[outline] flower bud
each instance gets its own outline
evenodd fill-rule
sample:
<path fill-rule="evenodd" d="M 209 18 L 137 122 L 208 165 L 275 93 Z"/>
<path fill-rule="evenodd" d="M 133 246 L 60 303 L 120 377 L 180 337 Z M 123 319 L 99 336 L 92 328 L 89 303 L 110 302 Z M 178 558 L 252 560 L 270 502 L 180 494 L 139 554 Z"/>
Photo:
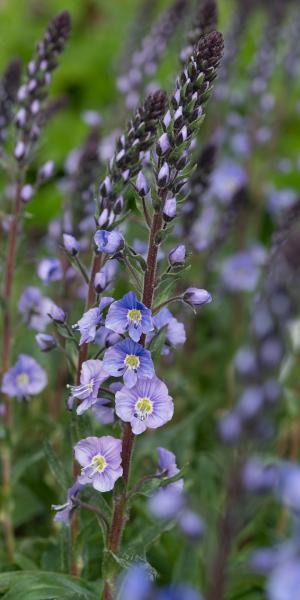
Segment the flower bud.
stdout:
<path fill-rule="evenodd" d="M 156 151 L 159 157 L 160 156 L 165 154 L 169 151 L 170 147 L 170 143 L 169 140 L 168 135 L 167 133 L 163 133 L 158 140 L 156 148 Z"/>
<path fill-rule="evenodd" d="M 34 189 L 32 185 L 28 184 L 26 184 L 22 187 L 21 192 L 21 197 L 22 201 L 26 203 L 30 201 L 32 198 L 34 193 Z"/>
<path fill-rule="evenodd" d="M 211 302 L 212 301 L 212 297 L 210 293 L 206 290 L 204 289 L 195 288 L 191 287 L 186 290 L 183 295 L 183 300 L 187 303 L 194 307 L 198 307 Z"/>
<path fill-rule="evenodd" d="M 16 145 L 14 151 L 14 155 L 17 160 L 22 160 L 23 156 L 24 157 L 26 149 L 26 147 L 23 141 L 19 140 Z"/>
<path fill-rule="evenodd" d="M 177 207 L 176 202 L 176 198 L 174 197 L 172 198 L 167 199 L 163 210 L 163 217 L 166 222 L 170 221 L 176 217 L 176 209 Z"/>
<path fill-rule="evenodd" d="M 137 177 L 136 182 L 136 187 L 138 191 L 141 196 L 146 196 L 149 191 L 149 185 L 147 180 L 142 171 L 140 171 Z"/>
<path fill-rule="evenodd" d="M 99 230 L 94 234 L 94 239 L 96 246 L 98 252 L 102 252 L 113 255 L 122 250 L 125 246 L 125 242 L 123 236 L 117 231 L 113 231 Z"/>
<path fill-rule="evenodd" d="M 66 315 L 62 308 L 53 303 L 49 311 L 49 316 L 54 322 L 59 323 L 64 323 L 66 319 Z"/>
<path fill-rule="evenodd" d="M 53 160 L 49 160 L 40 168 L 38 174 L 38 178 L 43 181 L 44 181 L 52 177 L 54 170 L 55 164 Z"/>
<path fill-rule="evenodd" d="M 102 227 L 108 224 L 109 220 L 109 212 L 108 208 L 104 208 L 101 213 L 98 219 L 98 224 L 101 228 Z"/>
<path fill-rule="evenodd" d="M 16 127 L 21 129 L 25 127 L 27 119 L 27 115 L 26 110 L 23 106 L 22 108 L 20 108 L 16 115 L 15 119 Z"/>
<path fill-rule="evenodd" d="M 40 109 L 40 102 L 36 99 L 31 103 L 30 107 L 31 113 L 34 115 L 38 114 L 38 113 Z"/>
<path fill-rule="evenodd" d="M 180 244 L 170 251 L 169 256 L 169 262 L 171 266 L 180 266 L 185 264 L 186 256 L 186 249 L 184 244 Z"/>
<path fill-rule="evenodd" d="M 63 241 L 64 247 L 67 253 L 72 254 L 70 255 L 75 256 L 79 253 L 80 249 L 80 245 L 79 243 L 74 236 L 65 233 L 64 235 L 63 233 Z"/>
<path fill-rule="evenodd" d="M 167 162 L 164 162 L 158 174 L 158 185 L 161 187 L 165 187 L 167 184 L 169 180 L 170 175 L 170 171 L 169 166 Z"/>
<path fill-rule="evenodd" d="M 35 337 L 38 346 L 42 352 L 48 352 L 55 348 L 57 345 L 55 338 L 51 335 L 46 334 L 42 333 L 38 333 Z"/>
<path fill-rule="evenodd" d="M 106 274 L 102 271 L 97 272 L 94 279 L 94 287 L 97 293 L 100 293 L 105 290 L 106 287 L 108 282 L 107 283 L 107 278 Z"/>
<path fill-rule="evenodd" d="M 171 114 L 169 110 L 168 110 L 164 117 L 163 122 L 163 123 L 166 128 L 168 128 L 172 120 Z"/>
<path fill-rule="evenodd" d="M 103 182 L 100 187 L 100 192 L 102 196 L 107 196 L 111 193 L 112 189 L 112 187 L 111 180 L 109 176 L 106 176 Z"/>
<path fill-rule="evenodd" d="M 179 144 L 179 145 L 183 143 L 187 140 L 188 134 L 188 130 L 186 125 L 184 125 L 180 131 L 176 140 L 177 144 Z"/>
<path fill-rule="evenodd" d="M 116 200 L 113 206 L 113 211 L 115 215 L 118 215 L 123 211 L 124 207 L 124 198 L 121 194 Z"/>

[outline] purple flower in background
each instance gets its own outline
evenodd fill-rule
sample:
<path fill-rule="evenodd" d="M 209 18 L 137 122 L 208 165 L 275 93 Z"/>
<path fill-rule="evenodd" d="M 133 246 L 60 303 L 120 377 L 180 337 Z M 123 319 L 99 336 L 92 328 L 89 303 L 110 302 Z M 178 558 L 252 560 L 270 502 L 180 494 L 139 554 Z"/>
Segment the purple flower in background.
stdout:
<path fill-rule="evenodd" d="M 120 334 L 124 333 L 128 331 L 130 337 L 136 342 L 138 342 L 142 334 L 146 334 L 154 329 L 151 315 L 151 311 L 138 301 L 134 292 L 129 292 L 120 300 L 113 303 L 110 307 L 106 318 L 105 325 L 108 328 Z"/>
<path fill-rule="evenodd" d="M 52 303 L 51 307 L 49 311 L 49 315 L 52 320 L 57 323 L 64 323 L 66 319 L 66 315 L 62 308 L 53 303 Z"/>
<path fill-rule="evenodd" d="M 8 372 L 4 374 L 1 391 L 11 397 L 16 397 L 19 399 L 27 398 L 31 396 L 39 394 L 44 389 L 47 384 L 47 376 L 45 372 L 33 358 L 24 354 L 20 354 L 15 364 Z"/>
<path fill-rule="evenodd" d="M 176 463 L 176 457 L 174 453 L 162 447 L 157 448 L 158 457 L 158 461 L 161 472 L 163 472 L 165 477 L 169 478 L 173 477 L 179 473 L 179 470 Z M 180 479 L 168 485 L 169 486 L 164 487 L 162 491 L 173 489 L 172 490 L 182 491 L 184 483 L 183 479 Z"/>
<path fill-rule="evenodd" d="M 267 596 L 269 600 L 299 600 L 300 596 L 300 560 L 295 557 L 294 559 L 284 561 L 278 564 L 273 571 L 272 571 L 267 584 Z"/>
<path fill-rule="evenodd" d="M 299 514 L 300 510 L 300 466 L 288 463 L 287 464 L 283 464 L 279 470 L 278 490 L 278 494 L 281 501 L 285 506 Z"/>
<path fill-rule="evenodd" d="M 91 309 L 84 313 L 80 320 L 74 325 L 73 324 L 73 329 L 79 330 L 81 335 L 80 340 L 80 345 L 87 343 L 94 342 L 97 328 L 104 323 L 104 319 L 102 314 L 104 309 L 111 303 L 114 299 L 110 297 L 103 297 L 100 301 L 99 306 Z"/>
<path fill-rule="evenodd" d="M 88 437 L 78 442 L 75 446 L 74 450 L 76 459 L 82 467 L 81 474 L 78 479 L 79 483 L 83 485 L 90 484 L 98 491 L 103 492 L 112 490 L 117 479 L 122 475 L 121 459 L 122 441 L 111 436 L 103 436 L 101 437 Z"/>
<path fill-rule="evenodd" d="M 75 256 L 79 253 L 80 249 L 80 245 L 79 243 L 74 236 L 66 233 L 64 233 L 63 236 L 63 241 L 64 247 L 66 251 L 67 252 L 73 256 Z"/>
<path fill-rule="evenodd" d="M 152 378 L 155 374 L 150 352 L 137 343 L 130 339 L 126 339 L 109 348 L 105 353 L 103 360 L 104 367 L 108 374 L 115 377 L 120 377 L 123 375 L 125 385 L 129 388 L 133 387 L 136 383 L 138 377 Z"/>
<path fill-rule="evenodd" d="M 118 596 L 119 600 L 149 600 L 151 597 L 151 593 L 153 590 L 152 579 L 146 565 L 142 563 L 137 563 L 130 567 L 126 573 L 121 577 L 118 590 Z"/>
<path fill-rule="evenodd" d="M 298 198 L 297 192 L 295 190 L 287 188 L 288 189 L 275 190 L 277 189 L 270 189 L 268 193 L 268 199 L 267 206 L 268 210 L 272 216 L 276 220 L 280 217 L 289 209 L 295 204 Z"/>
<path fill-rule="evenodd" d="M 183 509 L 184 505 L 184 496 L 181 491 L 173 488 L 169 485 L 166 489 L 162 488 L 160 489 L 149 499 L 148 506 L 150 513 L 155 517 L 166 520 L 173 519 L 178 516 L 179 512 Z"/>
<path fill-rule="evenodd" d="M 101 252 L 113 255 L 123 249 L 125 244 L 123 236 L 115 230 L 111 231 L 101 230 L 97 230 L 94 236 L 94 239 L 98 252 Z"/>
<path fill-rule="evenodd" d="M 242 187 L 246 185 L 247 181 L 247 175 L 244 169 L 239 164 L 225 159 L 213 172 L 211 177 L 210 194 L 216 197 L 221 202 L 227 204 L 232 198 L 235 193 Z"/>
<path fill-rule="evenodd" d="M 48 352 L 54 349 L 57 345 L 56 339 L 51 335 L 46 334 L 42 333 L 40 333 L 35 336 L 35 338 L 38 346 L 42 352 Z"/>
<path fill-rule="evenodd" d="M 273 489 L 278 479 L 278 468 L 274 465 L 265 465 L 258 460 L 254 458 L 252 458 L 244 465 L 242 475 L 242 481 L 245 489 L 252 492 L 261 493 L 267 492 Z"/>
<path fill-rule="evenodd" d="M 68 401 L 68 407 L 72 409 L 74 398 L 80 399 L 81 403 L 77 408 L 76 412 L 80 415 L 93 405 L 96 401 L 100 385 L 109 377 L 103 366 L 103 362 L 98 359 L 91 359 L 84 362 L 82 365 L 80 377 L 80 385 L 76 386 L 67 386 L 71 391 L 71 395 Z"/>
<path fill-rule="evenodd" d="M 257 284 L 260 273 L 259 267 L 251 252 L 243 251 L 245 252 L 240 252 L 224 260 L 221 275 L 223 284 L 228 291 L 233 292 L 250 292 L 254 290 Z"/>
<path fill-rule="evenodd" d="M 131 423 L 132 430 L 134 434 L 140 434 L 148 428 L 158 428 L 170 420 L 173 416 L 174 408 L 172 399 L 168 394 L 168 390 L 165 384 L 156 377 L 151 379 L 145 378 L 138 379 L 136 385 L 129 390 L 125 385 L 116 395 L 116 413 L 121 420 Z"/>
<path fill-rule="evenodd" d="M 100 326 L 96 333 L 95 342 L 95 343 L 101 347 L 110 348 L 108 347 L 113 346 L 117 343 L 122 340 L 122 337 L 118 334 L 108 329 L 104 326 Z"/>
<path fill-rule="evenodd" d="M 197 592 L 191 588 L 186 586 L 180 585 L 171 585 L 171 586 L 160 589 L 155 597 L 155 600 L 202 600 L 201 596 Z"/>
<path fill-rule="evenodd" d="M 43 283 L 48 284 L 48 283 L 61 280 L 63 278 L 63 274 L 62 267 L 60 262 L 57 258 L 53 257 L 49 257 L 44 259 L 39 262 L 37 272 L 39 277 Z"/>
<path fill-rule="evenodd" d="M 153 323 L 157 331 L 159 331 L 165 327 L 166 329 L 166 344 L 163 349 L 162 354 L 169 354 L 169 346 L 173 346 L 175 347 L 184 344 L 186 340 L 186 334 L 185 329 L 183 324 L 174 317 L 167 307 L 163 307 L 153 318 Z M 146 340 L 153 338 L 153 333 L 148 335 Z"/>
<path fill-rule="evenodd" d="M 193 540 L 197 540 L 203 536 L 205 529 L 204 523 L 200 516 L 194 512 L 186 508 L 179 516 L 178 523 L 183 533 L 189 538 Z"/>
<path fill-rule="evenodd" d="M 52 505 L 52 509 L 58 512 L 57 513 L 54 518 L 54 522 L 60 522 L 68 524 L 70 518 L 70 514 L 74 506 L 73 501 L 72 503 L 72 498 L 76 496 L 82 488 L 83 486 L 76 480 L 74 484 L 68 489 L 67 494 L 67 500 L 65 504 L 61 505 Z"/>
<path fill-rule="evenodd" d="M 212 297 L 210 293 L 205 289 L 195 288 L 191 287 L 186 290 L 182 296 L 184 301 L 188 304 L 194 308 L 200 307 L 201 306 L 212 302 Z"/>
<path fill-rule="evenodd" d="M 48 315 L 51 310 L 53 302 L 48 298 L 43 296 L 41 292 L 37 287 L 29 286 L 23 290 L 22 294 L 19 300 L 18 307 L 19 312 L 22 316 L 24 321 L 29 327 L 38 331 L 43 331 L 49 323 L 50 319 Z"/>

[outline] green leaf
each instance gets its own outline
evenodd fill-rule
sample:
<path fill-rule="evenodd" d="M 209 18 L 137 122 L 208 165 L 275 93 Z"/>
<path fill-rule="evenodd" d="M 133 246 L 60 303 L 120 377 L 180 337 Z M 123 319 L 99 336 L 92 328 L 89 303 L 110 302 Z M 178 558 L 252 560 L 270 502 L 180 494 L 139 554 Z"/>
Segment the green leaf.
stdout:
<path fill-rule="evenodd" d="M 22 476 L 28 469 L 30 467 L 37 462 L 44 459 L 45 453 L 40 449 L 37 453 L 31 454 L 20 459 L 14 464 L 12 472 L 12 484 L 15 485 Z"/>
<path fill-rule="evenodd" d="M 63 491 L 66 493 L 69 486 L 68 476 L 65 471 L 64 467 L 57 455 L 50 444 L 48 440 L 45 440 L 43 444 L 43 449 L 49 465 L 51 471 L 55 479 Z"/>
<path fill-rule="evenodd" d="M 60 574 L 54 572 L 32 571 L 19 571 L 15 572 L 4 573 L 0 575 L 0 592 L 5 593 L 1 600 L 98 600 L 100 594 L 94 589 L 94 586 L 78 578 Z"/>
<path fill-rule="evenodd" d="M 130 555 L 136 555 L 140 556 L 145 557 L 147 551 L 149 547 L 153 545 L 160 537 L 164 533 L 171 530 L 175 526 L 176 522 L 174 521 L 160 521 L 152 525 L 147 528 L 143 528 L 140 534 L 130 546 L 126 551 Z"/>

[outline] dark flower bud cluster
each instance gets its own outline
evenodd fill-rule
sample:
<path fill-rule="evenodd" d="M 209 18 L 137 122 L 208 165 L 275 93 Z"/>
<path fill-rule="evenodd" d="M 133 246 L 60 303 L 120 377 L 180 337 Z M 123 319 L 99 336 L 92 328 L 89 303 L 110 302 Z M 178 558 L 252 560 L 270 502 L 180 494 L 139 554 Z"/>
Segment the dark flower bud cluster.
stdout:
<path fill-rule="evenodd" d="M 281 387 L 278 381 L 278 376 L 286 350 L 287 326 L 289 321 L 295 314 L 297 306 L 297 294 L 300 282 L 299 260 L 298 260 L 300 244 L 299 230 L 295 227 L 291 213 L 284 222 L 275 237 L 266 274 L 262 294 L 254 301 L 250 325 L 251 342 L 249 346 L 242 347 L 238 352 L 235 358 L 235 366 L 236 372 L 244 387 L 235 408 L 223 418 L 220 424 L 221 438 L 228 443 L 234 443 L 241 439 L 245 434 L 253 438 L 266 438 L 272 433 L 272 426 L 267 413 L 277 405 L 281 395 Z"/>
<path fill-rule="evenodd" d="M 16 101 L 17 93 L 20 84 L 21 76 L 21 62 L 16 59 L 9 63 L 4 73 L 0 82 L 0 146 L 5 142 L 7 135 L 7 129 L 13 118 L 13 107 Z"/>
<path fill-rule="evenodd" d="M 198 6 L 193 17 L 189 32 L 187 38 L 188 45 L 180 52 L 180 58 L 184 64 L 188 57 L 192 54 L 194 45 L 199 41 L 200 37 L 209 33 L 210 33 L 216 29 L 218 18 L 218 12 L 217 5 L 215 0 L 206 0 Z"/>
<path fill-rule="evenodd" d="M 192 160 L 189 155 L 189 149 L 194 136 L 204 117 L 204 107 L 211 93 L 213 81 L 216 77 L 223 50 L 223 35 L 215 31 L 201 38 L 181 75 L 177 80 L 176 89 L 171 101 L 171 105 L 163 120 L 163 133 L 157 143 L 156 149 L 159 160 L 157 176 L 158 187 L 162 189 L 167 188 L 171 197 L 176 196 L 186 182 L 187 170 Z"/>
<path fill-rule="evenodd" d="M 27 65 L 27 81 L 19 88 L 18 95 L 19 110 L 16 115 L 15 120 L 16 127 L 19 133 L 14 152 L 16 160 L 23 161 L 29 154 L 30 149 L 33 143 L 36 142 L 40 135 L 41 122 L 44 118 L 43 108 L 43 104 L 47 96 L 47 87 L 51 81 L 53 71 L 58 65 L 57 57 L 63 50 L 70 33 L 71 23 L 70 16 L 67 11 L 63 11 L 52 20 L 50 22 L 43 38 L 37 45 L 37 56 Z"/>
<path fill-rule="evenodd" d="M 132 58 L 132 63 L 127 73 L 118 79 L 118 84 L 119 90 L 125 94 L 127 106 L 131 108 L 135 107 L 138 103 L 140 98 L 141 92 L 144 87 L 144 78 L 148 79 L 153 77 L 162 58 L 168 46 L 169 41 L 182 21 L 187 4 L 187 0 L 175 0 L 173 4 L 163 14 L 159 16 L 148 35 L 144 38 L 140 48 L 134 54 Z"/>
<path fill-rule="evenodd" d="M 100 186 L 99 191 L 98 207 L 99 211 L 99 224 L 102 228 L 108 225 L 114 220 L 114 214 L 122 212 L 124 201 L 120 191 L 126 186 L 130 179 L 138 174 L 140 170 L 140 162 L 143 156 L 151 147 L 154 141 L 158 124 L 164 113 L 166 108 L 166 94 L 161 90 L 159 90 L 148 97 L 142 106 L 136 110 L 134 117 L 129 122 L 126 131 L 117 141 L 115 153 L 109 164 L 109 172 Z"/>

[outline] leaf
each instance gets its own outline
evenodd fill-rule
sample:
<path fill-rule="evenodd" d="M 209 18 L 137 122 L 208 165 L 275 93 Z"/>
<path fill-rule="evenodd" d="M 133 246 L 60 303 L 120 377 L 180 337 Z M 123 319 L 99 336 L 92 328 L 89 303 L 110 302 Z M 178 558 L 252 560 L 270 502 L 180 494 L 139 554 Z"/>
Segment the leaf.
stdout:
<path fill-rule="evenodd" d="M 140 535 L 135 539 L 134 543 L 130 545 L 126 552 L 131 555 L 137 555 L 145 557 L 147 551 L 149 547 L 153 545 L 160 537 L 164 533 L 171 530 L 175 526 L 176 522 L 174 521 L 160 521 L 152 525 L 147 528 L 143 528 Z"/>
<path fill-rule="evenodd" d="M 34 571 L 18 571 L 16 572 L 4 573 L 0 575 L 0 592 L 5 593 L 1 600 L 95 600 L 99 598 L 99 594 L 94 587 L 94 586 L 78 578 L 60 574 L 54 572 Z"/>
<path fill-rule="evenodd" d="M 14 464 L 12 474 L 12 482 L 14 486 L 21 477 L 28 469 L 31 466 L 44 458 L 45 454 L 41 449 L 40 451 L 20 459 Z"/>
<path fill-rule="evenodd" d="M 45 440 L 43 444 L 43 449 L 49 465 L 51 471 L 58 484 L 59 484 L 62 490 L 66 493 L 69 486 L 68 478 L 63 465 L 57 455 L 48 441 L 49 440 Z"/>

